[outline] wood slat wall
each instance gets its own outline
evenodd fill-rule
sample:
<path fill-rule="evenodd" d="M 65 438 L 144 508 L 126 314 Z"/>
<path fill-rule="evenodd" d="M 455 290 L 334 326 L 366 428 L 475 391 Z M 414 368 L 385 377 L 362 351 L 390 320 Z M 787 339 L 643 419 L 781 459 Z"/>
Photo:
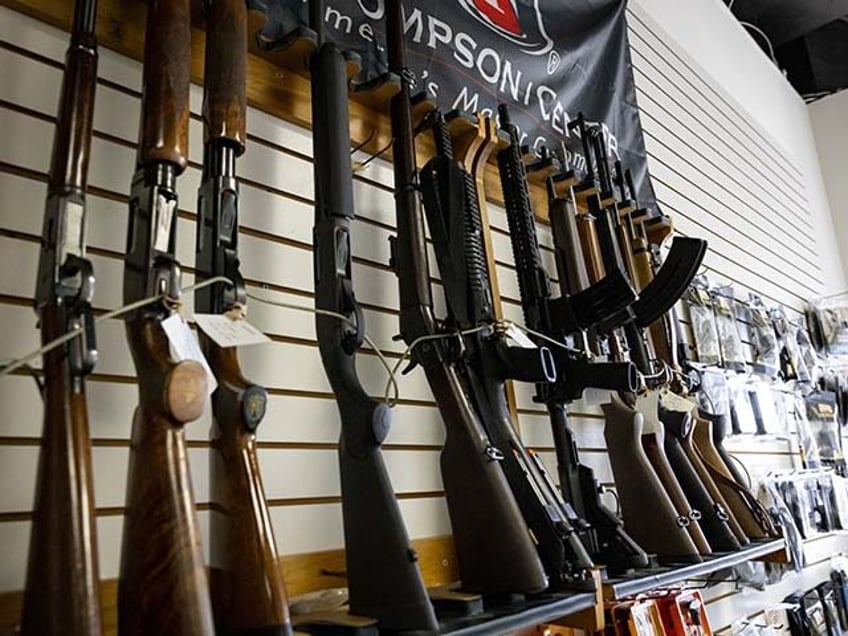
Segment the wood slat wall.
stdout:
<path fill-rule="evenodd" d="M 638 94 L 658 200 L 682 233 L 706 237 L 712 246 L 705 265 L 716 280 L 731 280 L 797 312 L 806 298 L 822 289 L 801 175 L 787 156 L 716 87 L 637 8 L 630 11 L 630 31 Z M 308 314 L 250 302 L 249 319 L 273 338 L 273 344 L 244 349 L 241 356 L 246 375 L 271 390 L 268 414 L 259 431 L 260 460 L 279 547 L 284 556 L 342 547 L 337 462 L 338 414 L 317 353 L 313 318 Z M 0 358 L 11 358 L 37 347 L 38 337 L 31 308 L 48 163 L 67 35 L 6 8 L 0 10 L 0 173 Z M 312 305 L 312 154 L 310 132 L 251 109 L 248 122 L 249 146 L 239 168 L 242 185 L 242 268 L 251 290 L 275 299 Z M 107 309 L 120 305 L 128 187 L 132 175 L 139 109 L 141 71 L 139 63 L 104 49 L 101 54 L 90 184 L 88 241 L 97 276 L 96 308 Z M 99 329 L 101 360 L 89 386 L 102 577 L 117 577 L 131 414 L 137 399 L 134 374 L 120 322 L 109 322 Z M 437 460 L 444 430 L 423 374 L 415 372 L 400 379 L 401 396 L 384 454 L 412 538 L 439 537 L 450 532 Z M 0 541 L 4 547 L 0 592 L 23 587 L 42 408 L 33 380 L 21 375 L 0 381 Z M 397 282 L 388 267 L 388 239 L 394 228 L 391 167 L 378 160 L 355 178 L 357 214 L 352 240 L 356 292 L 364 305 L 368 331 L 389 359 L 398 359 L 404 348 L 391 337 L 397 330 Z M 196 198 L 201 158 L 200 87 L 193 85 L 190 166 L 179 183 L 178 256 L 185 268 L 184 284 L 192 283 Z M 572 420 L 584 462 L 594 467 L 601 483 L 613 483 L 604 443 L 599 407 L 581 402 L 572 407 Z M 494 248 L 506 318 L 520 320 L 521 316 L 504 211 L 491 206 Z M 209 412 L 187 428 L 194 485 L 204 536 L 209 532 L 208 440 Z M 532 402 L 532 386 L 516 389 L 522 435 L 556 474 L 552 440 L 545 412 Z M 796 442 L 736 440 L 733 447 L 754 473 L 797 465 Z M 371 395 L 383 395 L 386 376 L 377 357 L 368 351 L 359 357 L 359 371 Z M 710 592 L 710 614 L 725 628 L 739 599 L 725 586 Z M 548 266 L 554 272 L 549 228 L 539 226 Z M 431 254 L 431 273 L 438 286 L 438 272 Z"/>

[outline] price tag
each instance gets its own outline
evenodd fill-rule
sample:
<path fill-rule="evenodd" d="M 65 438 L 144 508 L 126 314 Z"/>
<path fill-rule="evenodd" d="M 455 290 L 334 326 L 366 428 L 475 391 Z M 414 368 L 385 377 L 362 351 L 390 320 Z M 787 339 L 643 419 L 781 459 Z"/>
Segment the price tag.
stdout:
<path fill-rule="evenodd" d="M 206 372 L 207 377 L 208 393 L 211 395 L 217 387 L 217 381 L 203 354 L 198 341 L 195 335 L 179 313 L 175 313 L 161 323 L 162 328 L 169 340 L 174 358 L 178 361 L 193 360 L 201 364 Z"/>
<path fill-rule="evenodd" d="M 509 325 L 506 331 L 506 336 L 515 342 L 520 348 L 534 349 L 538 348 L 536 344 L 522 331 L 514 324 L 509 324 Z"/>
<path fill-rule="evenodd" d="M 588 406 L 599 406 L 610 401 L 610 391 L 593 387 L 589 387 L 584 390 L 582 398 L 583 402 Z"/>
<path fill-rule="evenodd" d="M 195 319 L 199 328 L 220 347 L 224 348 L 268 343 L 272 341 L 264 333 L 244 319 L 233 319 L 226 315 L 206 314 L 195 314 Z"/>

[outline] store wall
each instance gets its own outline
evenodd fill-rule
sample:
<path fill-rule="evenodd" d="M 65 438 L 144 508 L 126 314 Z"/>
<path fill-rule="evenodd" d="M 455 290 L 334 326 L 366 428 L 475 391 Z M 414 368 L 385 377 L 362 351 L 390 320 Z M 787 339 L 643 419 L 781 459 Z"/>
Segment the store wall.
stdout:
<path fill-rule="evenodd" d="M 801 143 L 778 135 L 779 124 L 736 102 L 734 87 L 701 66 L 702 48 L 688 47 L 683 18 L 655 3 L 642 2 L 631 9 L 631 38 L 638 91 L 658 198 L 682 233 L 706 237 L 712 246 L 706 264 L 715 280 L 735 280 L 742 295 L 752 288 L 797 314 L 805 298 L 829 288 L 832 264 L 817 221 L 821 190 Z M 312 316 L 251 302 L 249 319 L 272 336 L 274 344 L 246 349 L 240 354 L 247 375 L 272 391 L 268 414 L 259 432 L 260 459 L 278 543 L 285 555 L 342 547 L 336 449 L 338 415 L 317 354 Z M 45 184 L 66 34 L 4 8 L 0 11 L 0 205 L 0 357 L 14 357 L 38 346 L 32 304 Z M 242 178 L 242 266 L 253 292 L 289 302 L 311 305 L 312 150 L 309 132 L 252 110 L 249 116 L 249 148 L 239 167 Z M 132 172 L 139 109 L 140 65 L 109 51 L 102 51 L 90 182 L 88 241 L 98 280 L 95 307 L 105 309 L 120 305 L 126 219 L 126 195 Z M 102 577 L 117 577 L 131 417 L 136 400 L 133 371 L 120 322 L 109 322 L 99 330 L 101 361 L 89 385 Z M 437 461 L 444 429 L 421 371 L 404 377 L 385 456 L 412 537 L 428 537 L 450 533 Z M 4 545 L 0 592 L 23 587 L 42 407 L 32 379 L 20 375 L 0 380 L 0 545 Z M 397 359 L 403 349 L 390 338 L 397 330 L 397 283 L 388 266 L 388 240 L 394 221 L 390 166 L 376 161 L 355 180 L 358 218 L 353 227 L 354 273 L 357 295 L 366 305 L 367 329 L 387 355 Z M 185 284 L 191 283 L 194 258 L 194 218 L 201 157 L 200 87 L 193 87 L 190 165 L 179 185 L 178 257 L 186 268 Z M 592 466 L 602 484 L 613 485 L 598 407 L 579 403 L 572 408 L 572 420 L 584 462 Z M 795 440 L 735 441 L 733 449 L 755 475 L 798 465 Z M 209 525 L 208 446 L 209 414 L 187 428 L 194 482 L 204 536 Z M 557 475 L 547 417 L 532 400 L 529 386 L 517 389 L 522 435 Z M 503 210 L 491 209 L 498 274 L 507 318 L 521 319 Z M 741 610 L 732 586 L 723 585 L 708 592 L 716 628 L 726 627 Z M 375 355 L 365 353 L 358 358 L 360 371 L 371 394 L 382 395 L 386 378 Z M 552 263 L 550 231 L 539 228 L 548 264 Z M 805 114 L 792 125 L 810 128 Z"/>
<path fill-rule="evenodd" d="M 834 236 L 843 251 L 843 268 L 848 276 L 848 197 L 848 181 L 846 175 L 848 144 L 848 89 L 811 103 L 808 107 L 815 135 L 820 166 L 826 189 L 835 231 Z M 835 291 L 841 291 L 847 288 L 843 286 Z"/>
<path fill-rule="evenodd" d="M 790 200 L 799 210 L 798 227 L 808 226 L 814 237 L 825 291 L 837 291 L 846 288 L 846 273 L 842 266 L 840 244 L 835 239 L 809 114 L 805 103 L 763 51 L 756 44 L 727 8 L 724 0 L 631 0 L 632 8 L 641 11 L 661 26 L 669 44 L 697 62 L 697 67 L 710 83 L 719 88 L 732 103 L 732 109 L 742 113 L 752 120 L 774 144 L 775 148 L 768 149 L 763 159 L 780 161 L 779 153 L 785 153 L 800 172 L 806 188 L 806 200 Z M 780 167 L 774 166 L 777 176 L 781 175 Z M 809 222 L 803 215 L 807 210 L 810 216 Z"/>

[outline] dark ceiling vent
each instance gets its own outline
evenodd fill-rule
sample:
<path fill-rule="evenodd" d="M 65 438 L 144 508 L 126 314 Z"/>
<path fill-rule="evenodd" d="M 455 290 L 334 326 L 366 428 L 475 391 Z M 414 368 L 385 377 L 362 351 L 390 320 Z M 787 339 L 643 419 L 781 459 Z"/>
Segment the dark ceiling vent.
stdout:
<path fill-rule="evenodd" d="M 789 80 L 798 92 L 807 99 L 814 99 L 848 87 L 848 0 L 727 0 L 733 13 L 758 45 L 785 71 Z"/>

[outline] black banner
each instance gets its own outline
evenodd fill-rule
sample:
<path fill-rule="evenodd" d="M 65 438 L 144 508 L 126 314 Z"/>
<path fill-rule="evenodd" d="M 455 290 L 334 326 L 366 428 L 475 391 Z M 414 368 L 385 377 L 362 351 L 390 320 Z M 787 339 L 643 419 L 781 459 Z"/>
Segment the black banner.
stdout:
<path fill-rule="evenodd" d="M 653 190 L 647 177 L 647 159 L 634 87 L 625 16 L 626 0 L 404 0 L 407 60 L 421 87 L 436 95 L 440 108 L 494 114 L 499 102 L 506 102 L 526 144 L 536 151 L 544 145 L 556 153 L 566 149 L 571 167 L 582 175 L 586 165 L 580 140 L 566 125 L 580 113 L 606 128 L 611 160 L 619 159 L 633 172 L 641 205 L 656 208 Z M 366 80 L 386 70 L 383 22 L 384 0 L 326 0 L 327 35 L 343 49 L 355 51 L 363 58 Z M 306 21 L 307 5 L 304 0 L 250 0 L 251 7 L 263 9 L 268 19 L 262 39 L 273 42 Z"/>

